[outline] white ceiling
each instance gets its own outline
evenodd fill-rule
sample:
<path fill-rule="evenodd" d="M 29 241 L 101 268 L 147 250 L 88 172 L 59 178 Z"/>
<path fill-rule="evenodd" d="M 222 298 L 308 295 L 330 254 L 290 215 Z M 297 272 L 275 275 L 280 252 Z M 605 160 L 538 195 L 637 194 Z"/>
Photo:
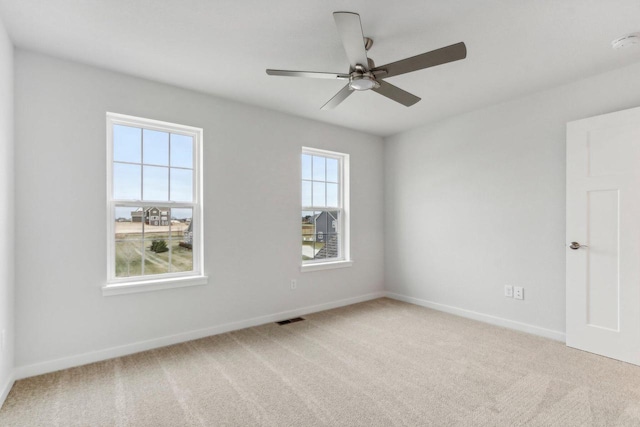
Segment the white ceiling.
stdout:
<path fill-rule="evenodd" d="M 610 41 L 628 32 L 640 31 L 640 0 L 441 0 L 355 1 L 320 0 L 0 0 L 0 16 L 17 46 L 211 94 L 384 136 L 417 127 L 421 124 L 493 104 L 640 61 L 640 46 L 619 50 L 610 49 Z M 369 56 L 381 65 L 461 41 L 467 43 L 468 59 L 392 78 L 387 81 L 423 98 L 418 104 L 407 108 L 372 92 L 355 93 L 333 111 L 319 110 L 345 83 L 338 81 L 266 76 L 265 68 L 317 71 L 347 72 L 348 64 L 331 13 L 335 11 L 359 12 L 365 36 L 375 39 Z"/>

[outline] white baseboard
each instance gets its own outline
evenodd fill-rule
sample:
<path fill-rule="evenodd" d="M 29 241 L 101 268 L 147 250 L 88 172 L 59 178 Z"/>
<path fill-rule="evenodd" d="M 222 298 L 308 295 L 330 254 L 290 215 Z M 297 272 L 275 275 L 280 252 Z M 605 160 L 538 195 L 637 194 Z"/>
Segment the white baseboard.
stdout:
<path fill-rule="evenodd" d="M 374 299 L 384 297 L 385 292 L 377 292 L 359 296 L 267 315 L 210 327 L 158 338 L 90 352 L 23 366 L 16 367 L 14 373 L 16 379 L 21 379 L 96 362 L 149 350 L 218 334 L 260 325 L 290 318 L 349 305 Z"/>
<path fill-rule="evenodd" d="M 15 374 L 12 372 L 9 376 L 8 380 L 6 382 L 2 387 L 0 390 L 0 409 L 1 409 L 8 395 L 14 384 L 15 380 Z"/>
<path fill-rule="evenodd" d="M 552 339 L 563 343 L 567 340 L 565 333 L 536 326 L 495 316 L 443 304 L 390 292 L 385 292 L 386 297 L 421 306 L 475 320 L 528 333 Z"/>

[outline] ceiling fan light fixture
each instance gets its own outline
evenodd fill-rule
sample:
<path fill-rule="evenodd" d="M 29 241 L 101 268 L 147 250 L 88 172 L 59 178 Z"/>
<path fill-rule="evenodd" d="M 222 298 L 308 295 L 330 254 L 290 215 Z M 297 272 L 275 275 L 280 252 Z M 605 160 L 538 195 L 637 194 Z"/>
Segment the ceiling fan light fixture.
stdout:
<path fill-rule="evenodd" d="M 365 75 L 354 75 L 356 76 L 351 76 L 350 80 L 349 85 L 352 89 L 360 91 L 368 90 L 376 87 L 376 81 L 369 76 Z"/>

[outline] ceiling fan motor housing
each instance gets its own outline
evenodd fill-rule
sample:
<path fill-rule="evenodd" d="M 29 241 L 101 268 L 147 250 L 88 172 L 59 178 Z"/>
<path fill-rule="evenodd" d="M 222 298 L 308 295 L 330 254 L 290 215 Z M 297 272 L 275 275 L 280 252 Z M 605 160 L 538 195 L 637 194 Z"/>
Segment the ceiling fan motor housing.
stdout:
<path fill-rule="evenodd" d="M 376 80 L 374 75 L 370 72 L 360 65 L 356 65 L 354 70 L 351 71 L 349 79 L 349 87 L 354 90 L 362 91 L 380 87 L 380 84 Z"/>

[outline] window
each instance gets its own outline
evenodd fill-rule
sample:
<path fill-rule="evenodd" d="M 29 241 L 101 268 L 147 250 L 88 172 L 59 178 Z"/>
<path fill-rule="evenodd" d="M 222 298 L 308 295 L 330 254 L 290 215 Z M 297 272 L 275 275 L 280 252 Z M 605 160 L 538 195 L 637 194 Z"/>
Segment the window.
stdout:
<path fill-rule="evenodd" d="M 103 290 L 105 294 L 134 292 L 203 283 L 207 280 L 202 276 L 202 198 L 200 153 L 202 137 L 202 129 L 117 114 L 107 113 L 108 173 L 107 185 L 108 203 L 108 281 Z"/>
<path fill-rule="evenodd" d="M 351 265 L 349 250 L 349 214 L 348 210 L 349 190 L 348 176 L 349 156 L 345 154 L 309 148 L 303 148 L 301 158 L 302 212 L 301 219 L 302 267 L 303 271 L 310 271 L 323 268 L 342 267 Z"/>

